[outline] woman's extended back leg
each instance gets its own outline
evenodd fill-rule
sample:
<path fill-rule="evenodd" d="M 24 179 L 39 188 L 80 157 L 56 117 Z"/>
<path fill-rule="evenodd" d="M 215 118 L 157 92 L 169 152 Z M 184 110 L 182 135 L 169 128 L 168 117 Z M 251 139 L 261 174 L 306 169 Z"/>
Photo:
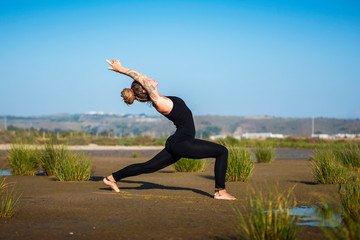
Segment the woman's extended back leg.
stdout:
<path fill-rule="evenodd" d="M 176 158 L 165 149 L 164 149 L 156 155 L 150 160 L 146 162 L 142 163 L 134 164 L 128 166 L 118 171 L 113 173 L 112 176 L 113 176 L 115 181 L 119 181 L 119 180 L 127 177 L 134 176 L 146 173 L 151 173 L 157 171 L 170 165 L 180 159 Z"/>

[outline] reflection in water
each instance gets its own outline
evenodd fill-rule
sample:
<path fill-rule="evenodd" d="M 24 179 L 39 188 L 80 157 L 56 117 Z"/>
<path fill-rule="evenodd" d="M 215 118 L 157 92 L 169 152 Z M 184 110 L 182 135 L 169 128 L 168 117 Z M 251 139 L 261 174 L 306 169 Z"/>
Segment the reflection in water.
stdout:
<path fill-rule="evenodd" d="M 298 206 L 300 207 L 290 208 L 289 207 L 289 211 L 291 215 L 299 216 L 299 225 L 303 225 L 321 227 L 319 226 L 330 227 L 335 227 L 341 224 L 341 222 L 343 218 L 343 216 L 340 211 L 339 211 L 335 208 L 328 208 L 317 206 L 310 207 L 306 206 Z"/>
<path fill-rule="evenodd" d="M 11 171 L 9 170 L 0 170 L 0 176 L 10 176 L 11 175 Z"/>

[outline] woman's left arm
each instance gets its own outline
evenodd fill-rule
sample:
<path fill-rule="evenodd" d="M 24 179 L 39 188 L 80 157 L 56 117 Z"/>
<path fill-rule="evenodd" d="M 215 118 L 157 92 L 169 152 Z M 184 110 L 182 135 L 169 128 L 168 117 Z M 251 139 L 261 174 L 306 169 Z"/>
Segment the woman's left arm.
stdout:
<path fill-rule="evenodd" d="M 134 70 L 129 69 L 122 66 L 119 60 L 114 60 L 110 61 L 106 59 L 106 62 L 112 66 L 107 69 L 129 76 L 141 84 L 148 93 L 152 101 L 156 104 L 160 96 L 159 92 L 155 89 L 155 87 L 150 84 L 147 77 L 143 74 Z"/>

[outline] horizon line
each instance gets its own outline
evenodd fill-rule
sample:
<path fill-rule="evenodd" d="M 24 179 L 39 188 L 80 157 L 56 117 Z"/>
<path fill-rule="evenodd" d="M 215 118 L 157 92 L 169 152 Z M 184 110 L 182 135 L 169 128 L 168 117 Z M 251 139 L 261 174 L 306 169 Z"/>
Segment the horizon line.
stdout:
<path fill-rule="evenodd" d="M 101 111 L 94 113 L 93 112 L 81 113 L 57 113 L 53 114 L 31 115 L 14 115 L 10 114 L 0 115 L 0 118 L 16 117 L 23 118 L 37 118 L 54 116 L 65 115 L 85 115 L 108 116 L 116 116 L 121 117 L 130 115 L 131 116 L 145 116 L 155 118 L 159 118 L 163 116 L 141 113 L 136 114 L 134 113 L 124 113 L 120 114 L 115 112 L 105 113 Z M 339 119 L 356 120 L 360 120 L 360 117 L 332 117 L 320 116 L 302 117 L 276 116 L 265 114 L 267 115 L 231 115 L 211 114 L 204 114 L 200 115 L 194 115 L 194 117 L 203 117 L 207 116 L 216 117 L 234 117 L 254 119 L 267 119 L 282 118 L 286 119 L 286 118 L 309 119 L 313 119 L 311 118 L 318 119 L 324 118 L 327 119 Z"/>

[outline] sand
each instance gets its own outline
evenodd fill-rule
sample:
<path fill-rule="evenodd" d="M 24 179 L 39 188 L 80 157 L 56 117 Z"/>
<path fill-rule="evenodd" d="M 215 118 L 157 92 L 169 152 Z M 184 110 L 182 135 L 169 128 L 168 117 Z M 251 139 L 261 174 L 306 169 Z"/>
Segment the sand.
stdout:
<path fill-rule="evenodd" d="M 232 206 L 246 207 L 246 194 L 249 188 L 267 189 L 276 186 L 281 190 L 291 189 L 295 184 L 294 194 L 300 205 L 315 205 L 320 203 L 317 195 L 322 194 L 335 198 L 337 189 L 337 185 L 325 185 L 315 184 L 312 179 L 310 162 L 306 159 L 278 159 L 269 164 L 256 164 L 254 174 L 248 183 L 236 182 L 227 183 L 227 190 L 237 197 L 236 201 L 213 200 L 214 181 L 213 172 L 214 160 L 207 160 L 208 165 L 203 173 L 174 173 L 172 166 L 155 173 L 126 178 L 118 184 L 122 193 L 111 192 L 101 181 L 103 177 L 131 163 L 146 161 L 150 156 L 141 156 L 137 158 L 106 156 L 91 156 L 93 163 L 93 176 L 89 182 L 60 182 L 55 177 L 41 176 L 10 176 L 6 178 L 10 182 L 15 182 L 16 190 L 22 194 L 18 210 L 15 216 L 10 219 L 0 219 L 0 239 L 132 239 L 237 239 L 233 227 L 236 221 Z M 324 235 L 319 228 L 306 226 L 299 239 L 325 239 Z M 6 155 L 4 151 L 0 155 L 0 166 L 7 169 Z"/>

